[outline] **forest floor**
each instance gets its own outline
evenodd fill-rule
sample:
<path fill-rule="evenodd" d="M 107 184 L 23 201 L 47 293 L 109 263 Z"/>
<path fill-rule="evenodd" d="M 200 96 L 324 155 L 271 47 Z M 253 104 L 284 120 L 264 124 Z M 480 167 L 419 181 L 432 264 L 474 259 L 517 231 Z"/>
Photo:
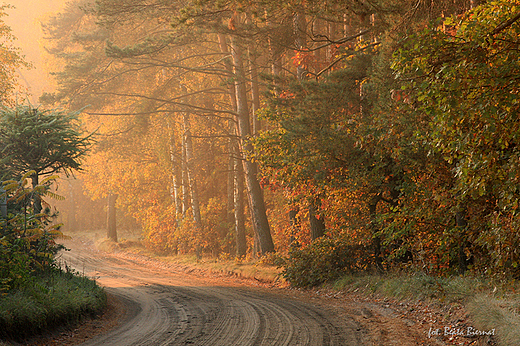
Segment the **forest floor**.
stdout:
<path fill-rule="evenodd" d="M 148 345 L 370 345 L 497 345 L 495 337 L 467 335 L 468 328 L 473 325 L 468 313 L 461 304 L 400 300 L 357 292 L 340 291 L 326 288 L 307 290 L 290 288 L 281 281 L 244 275 L 240 276 L 199 266 L 191 266 L 116 248 L 111 251 L 100 251 L 89 238 L 78 237 L 65 242 L 70 251 L 63 254 L 63 260 L 81 273 L 94 278 L 107 289 L 109 297 L 107 310 L 99 318 L 86 321 L 75 328 L 59 331 L 31 340 L 27 345 Z"/>

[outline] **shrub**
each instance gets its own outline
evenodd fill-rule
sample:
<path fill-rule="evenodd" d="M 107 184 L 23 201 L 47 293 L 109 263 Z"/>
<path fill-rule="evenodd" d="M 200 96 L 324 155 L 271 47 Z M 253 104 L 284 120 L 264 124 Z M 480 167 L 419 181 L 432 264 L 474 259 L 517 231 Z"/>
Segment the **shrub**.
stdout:
<path fill-rule="evenodd" d="M 30 202 L 35 194 L 45 194 L 45 186 L 39 185 L 34 189 L 26 188 L 28 178 L 33 172 L 29 172 L 18 181 L 8 181 L 4 182 L 7 197 L 13 206 L 6 217 L 0 218 L 0 292 L 5 292 L 32 283 L 34 274 L 47 271 L 55 267 L 55 254 L 64 247 L 54 241 L 58 237 L 63 236 L 59 230 L 59 225 L 50 225 L 54 215 L 50 215 L 48 207 L 41 213 L 33 214 Z M 51 181 L 46 179 L 43 183 Z"/>
<path fill-rule="evenodd" d="M 367 248 L 362 245 L 352 244 L 342 239 L 335 239 L 323 237 L 314 241 L 308 246 L 304 248 L 294 248 L 289 252 L 289 256 L 284 266 L 282 274 L 287 281 L 292 285 L 296 287 L 310 287 L 319 285 L 334 280 L 347 273 L 351 273 L 365 270 L 370 266 L 372 259 Z"/>

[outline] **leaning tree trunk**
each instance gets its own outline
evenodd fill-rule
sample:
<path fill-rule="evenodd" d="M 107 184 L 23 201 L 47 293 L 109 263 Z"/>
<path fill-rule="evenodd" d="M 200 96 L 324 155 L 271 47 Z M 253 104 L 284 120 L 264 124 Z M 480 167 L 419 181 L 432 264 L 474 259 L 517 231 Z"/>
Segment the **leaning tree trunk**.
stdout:
<path fill-rule="evenodd" d="M 257 165 L 249 158 L 244 158 L 243 161 L 247 190 L 250 197 L 252 220 L 257 233 L 260 248 L 259 251 L 262 255 L 269 252 L 274 252 L 274 244 L 272 240 L 269 223 L 267 218 L 266 209 L 261 188 L 257 176 Z M 251 130 L 247 97 L 246 82 L 242 57 L 243 53 L 242 48 L 238 41 L 240 39 L 236 36 L 232 36 L 231 43 L 233 63 L 235 75 L 235 84 L 237 108 L 237 119 L 241 150 L 243 156 L 248 152 L 252 151 L 252 144 L 248 141 L 251 134 Z"/>
<path fill-rule="evenodd" d="M 247 245 L 245 233 L 244 196 L 244 174 L 240 158 L 237 137 L 238 128 L 235 121 L 230 118 L 229 123 L 230 135 L 228 145 L 229 150 L 228 173 L 228 202 L 227 206 L 228 214 L 228 220 L 230 224 L 234 224 L 235 235 L 236 253 L 239 258 L 247 253 Z M 234 85 L 230 84 L 228 89 L 231 104 L 235 112 L 237 111 L 236 90 Z M 222 53 L 229 54 L 229 50 L 226 38 L 222 33 L 218 35 L 220 47 Z M 226 58 L 224 61 L 225 68 L 229 75 L 230 79 L 233 77 L 233 65 L 230 58 Z"/>
<path fill-rule="evenodd" d="M 110 193 L 108 196 L 108 202 L 107 225 L 107 238 L 112 240 L 115 242 L 119 241 L 118 240 L 117 236 L 116 221 L 116 201 L 119 195 Z"/>

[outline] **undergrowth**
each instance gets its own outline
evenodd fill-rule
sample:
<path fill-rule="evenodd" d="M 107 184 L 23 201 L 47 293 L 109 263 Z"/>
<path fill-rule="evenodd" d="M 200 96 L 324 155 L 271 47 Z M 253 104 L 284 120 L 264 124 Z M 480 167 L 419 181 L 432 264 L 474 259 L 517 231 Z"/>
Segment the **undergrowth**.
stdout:
<path fill-rule="evenodd" d="M 51 273 L 35 277 L 32 285 L 24 286 L 0 296 L 0 338 L 20 341 L 28 337 L 56 328 L 75 324 L 87 316 L 93 316 L 101 312 L 106 305 L 106 295 L 103 289 L 97 285 L 95 281 L 70 271 L 55 270 Z"/>

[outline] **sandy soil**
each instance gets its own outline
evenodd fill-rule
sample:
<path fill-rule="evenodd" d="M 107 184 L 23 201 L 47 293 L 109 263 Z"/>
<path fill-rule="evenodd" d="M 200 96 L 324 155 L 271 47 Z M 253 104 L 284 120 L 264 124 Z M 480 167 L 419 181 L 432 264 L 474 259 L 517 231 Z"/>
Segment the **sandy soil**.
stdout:
<path fill-rule="evenodd" d="M 33 340 L 29 345 L 81 345 L 85 346 L 112 345 L 284 345 L 469 345 L 484 344 L 482 340 L 428 336 L 431 326 L 465 321 L 464 311 L 435 311 L 426 306 L 411 305 L 396 301 L 371 299 L 360 295 L 339 293 L 325 290 L 315 291 L 289 289 L 255 281 L 200 271 L 191 272 L 184 267 L 168 264 L 143 256 L 124 252 L 108 253 L 96 250 L 89 242 L 72 241 L 65 245 L 72 250 L 63 254 L 63 259 L 69 266 L 90 277 L 96 278 L 109 294 L 109 305 L 107 311 L 98 319 L 88 321 L 77 328 L 60 332 Z"/>

